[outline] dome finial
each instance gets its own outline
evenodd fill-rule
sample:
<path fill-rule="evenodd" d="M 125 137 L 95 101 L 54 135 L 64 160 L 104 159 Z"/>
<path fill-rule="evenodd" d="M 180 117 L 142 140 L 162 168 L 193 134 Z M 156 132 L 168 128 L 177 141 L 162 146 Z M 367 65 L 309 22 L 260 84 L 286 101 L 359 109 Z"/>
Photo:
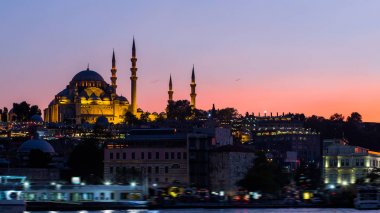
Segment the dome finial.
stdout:
<path fill-rule="evenodd" d="M 87 71 L 89 70 L 89 64 L 88 62 Z"/>

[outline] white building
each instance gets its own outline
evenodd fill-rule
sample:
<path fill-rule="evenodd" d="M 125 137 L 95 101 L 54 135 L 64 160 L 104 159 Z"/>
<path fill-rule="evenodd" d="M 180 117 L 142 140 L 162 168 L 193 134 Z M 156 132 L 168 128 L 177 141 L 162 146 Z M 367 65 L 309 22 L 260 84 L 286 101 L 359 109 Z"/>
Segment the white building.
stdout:
<path fill-rule="evenodd" d="M 380 167 L 380 152 L 374 152 L 362 147 L 354 146 L 347 145 L 347 141 L 341 140 L 333 140 L 324 140 L 323 161 L 323 179 L 325 184 L 340 185 L 346 185 L 355 183 L 358 179 L 366 177 L 366 176 L 372 169 Z"/>

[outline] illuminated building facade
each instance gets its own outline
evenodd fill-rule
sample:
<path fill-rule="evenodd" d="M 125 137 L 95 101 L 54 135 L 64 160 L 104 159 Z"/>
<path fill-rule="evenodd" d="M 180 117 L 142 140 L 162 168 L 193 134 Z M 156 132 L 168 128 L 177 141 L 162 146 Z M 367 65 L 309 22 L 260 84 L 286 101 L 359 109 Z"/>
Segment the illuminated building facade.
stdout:
<path fill-rule="evenodd" d="M 365 178 L 370 171 L 375 168 L 380 168 L 380 153 L 378 152 L 371 151 L 365 148 L 354 146 L 347 145 L 346 141 L 342 140 L 324 140 L 323 163 L 323 179 L 325 184 L 339 185 L 343 185 L 354 184 L 358 179 Z"/>
<path fill-rule="evenodd" d="M 174 184 L 186 186 L 190 185 L 200 187 L 210 187 L 209 153 L 212 148 L 213 137 L 207 134 L 194 132 L 195 133 L 177 133 L 175 129 L 133 129 L 126 136 L 125 141 L 113 144 L 108 144 L 104 152 L 104 178 L 110 181 L 122 183 L 129 179 L 134 178 L 127 175 L 130 173 L 136 173 L 145 178 L 149 185 L 156 184 L 160 187 L 170 186 Z"/>
<path fill-rule="evenodd" d="M 161 187 L 169 186 L 176 184 L 187 185 L 189 182 L 189 166 L 187 140 L 187 134 L 176 133 L 175 129 L 137 129 L 129 132 L 124 142 L 108 144 L 104 152 L 104 178 L 109 181 L 123 183 L 127 182 L 134 178 L 129 175 L 131 173 L 136 173 L 139 179 L 144 176 L 146 179 L 140 181 L 146 181 L 149 186 L 155 185 Z"/>
<path fill-rule="evenodd" d="M 298 164 L 302 162 L 307 163 L 319 163 L 321 159 L 321 154 L 320 137 L 319 133 L 303 128 L 303 122 L 292 115 L 284 115 L 282 116 L 271 116 L 255 117 L 255 126 L 252 131 L 253 135 L 253 139 L 251 143 L 257 150 L 262 150 L 271 153 L 275 159 L 276 159 L 280 162 L 289 162 L 291 161 Z M 290 160 L 289 154 L 293 155 Z"/>
<path fill-rule="evenodd" d="M 115 55 L 113 52 L 111 75 L 111 85 L 106 82 L 101 75 L 87 67 L 87 69 L 76 74 L 66 88 L 57 94 L 54 99 L 44 111 L 44 118 L 45 122 L 55 122 L 53 123 L 63 122 L 79 124 L 87 122 L 90 123 L 95 123 L 98 117 L 103 116 L 111 123 L 117 124 L 124 121 L 126 112 L 130 111 L 139 118 L 139 113 L 137 109 L 137 91 L 136 60 L 137 62 L 135 43 L 133 39 L 132 55 L 131 62 L 132 62 L 131 75 L 131 105 L 126 97 L 118 95 L 116 91 L 117 87 L 116 80 L 117 80 L 116 73 L 117 72 L 116 65 Z"/>

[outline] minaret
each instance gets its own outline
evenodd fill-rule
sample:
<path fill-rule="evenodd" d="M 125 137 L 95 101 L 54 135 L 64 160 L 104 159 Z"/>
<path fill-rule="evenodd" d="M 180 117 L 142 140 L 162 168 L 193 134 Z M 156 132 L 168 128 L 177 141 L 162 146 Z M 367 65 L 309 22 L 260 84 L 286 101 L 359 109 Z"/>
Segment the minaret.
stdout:
<path fill-rule="evenodd" d="M 195 81 L 194 66 L 193 64 L 192 74 L 191 81 L 190 87 L 191 85 L 191 95 L 190 93 L 191 100 L 190 104 L 193 109 L 196 108 L 196 96 L 195 89 L 196 85 Z"/>
<path fill-rule="evenodd" d="M 111 79 L 111 84 L 114 90 L 114 93 L 116 93 L 117 84 L 116 83 L 117 78 L 116 75 L 117 70 L 116 67 L 116 63 L 114 50 L 113 49 L 112 64 L 111 73 L 112 75 L 110 79 Z"/>
<path fill-rule="evenodd" d="M 170 74 L 169 87 L 168 93 L 169 97 L 168 101 L 169 99 L 169 101 L 173 101 L 173 95 L 174 91 L 172 89 L 172 79 Z"/>
<path fill-rule="evenodd" d="M 216 113 L 215 104 L 213 104 L 212 107 L 211 113 L 211 117 L 214 118 L 216 117 Z"/>
<path fill-rule="evenodd" d="M 135 116 L 137 113 L 137 107 L 136 92 L 136 88 L 137 78 L 136 74 L 137 70 L 136 63 L 137 60 L 136 55 L 135 41 L 133 37 L 132 55 L 131 61 L 132 63 L 132 67 L 130 68 L 131 74 L 131 78 L 130 76 L 131 82 L 131 103 L 130 110 Z"/>

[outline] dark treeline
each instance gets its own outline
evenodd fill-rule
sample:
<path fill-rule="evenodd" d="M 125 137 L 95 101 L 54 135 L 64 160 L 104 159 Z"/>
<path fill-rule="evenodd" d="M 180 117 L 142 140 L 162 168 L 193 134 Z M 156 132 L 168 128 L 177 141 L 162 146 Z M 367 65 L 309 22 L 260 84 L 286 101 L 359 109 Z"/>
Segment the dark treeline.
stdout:
<path fill-rule="evenodd" d="M 350 145 L 355 145 L 364 147 L 373 150 L 380 150 L 380 123 L 364 123 L 362 120 L 362 116 L 358 112 L 354 112 L 346 118 L 341 114 L 337 113 L 331 116 L 327 119 L 323 117 L 314 115 L 306 118 L 304 120 L 306 128 L 310 128 L 317 131 L 321 133 L 321 139 L 334 138 L 343 138 L 347 139 Z"/>
<path fill-rule="evenodd" d="M 363 147 L 374 150 L 380 150 L 380 123 L 375 123 L 363 122 L 361 114 L 357 112 L 353 112 L 346 119 L 342 114 L 336 113 L 327 118 L 320 116 L 314 115 L 307 117 L 303 114 L 288 114 L 284 116 L 292 116 L 294 120 L 299 120 L 303 122 L 305 128 L 309 128 L 320 133 L 322 139 L 339 139 L 344 138 L 348 140 L 349 144 Z M 209 110 L 192 109 L 188 100 L 179 100 L 177 101 L 169 101 L 166 110 L 166 116 L 159 115 L 155 121 L 150 121 L 148 118 L 150 114 L 149 112 L 144 112 L 139 120 L 130 113 L 127 113 L 126 119 L 126 123 L 134 127 L 146 124 L 155 125 L 159 127 L 162 126 L 176 127 L 187 124 L 190 126 L 204 126 L 206 121 L 212 119 L 216 121 L 216 125 L 230 126 L 234 126 L 234 131 L 240 131 L 242 127 L 234 124 L 247 120 L 248 123 L 249 118 L 255 117 L 254 115 L 247 113 L 244 115 L 239 114 L 235 108 L 229 107 L 218 109 L 213 108 Z"/>
<path fill-rule="evenodd" d="M 362 117 L 358 112 L 354 112 L 346 118 L 342 114 L 336 113 L 327 118 L 320 116 L 314 115 L 307 117 L 303 114 L 291 114 L 294 118 L 304 122 L 304 127 L 317 131 L 321 134 L 321 139 L 334 138 L 346 138 L 351 145 L 356 145 L 375 150 L 380 150 L 380 124 L 376 123 L 367 123 L 362 121 Z M 151 112 L 143 112 L 138 120 L 132 113 L 126 113 L 126 124 L 130 127 L 137 127 L 146 124 L 159 127 L 161 126 L 174 127 L 178 127 L 178 125 L 198 126 L 199 127 L 204 126 L 205 121 L 212 119 L 217 120 L 219 124 L 232 125 L 236 121 L 253 116 L 247 113 L 243 117 L 235 108 L 229 107 L 218 109 L 213 108 L 209 110 L 192 109 L 188 100 L 179 100 L 177 101 L 169 101 L 166 110 L 166 115 L 162 113 L 157 114 L 155 122 L 150 120 Z M 29 121 L 33 115 L 41 115 L 41 111 L 37 105 L 32 105 L 24 101 L 17 103 L 13 103 L 13 108 L 10 110 L 5 107 L 2 110 L 0 107 L 0 120 L 6 123 L 11 115 L 12 121 Z M 235 128 L 236 131 L 240 130 Z"/>
<path fill-rule="evenodd" d="M 8 114 L 10 114 L 12 122 L 13 121 L 17 121 L 21 122 L 30 121 L 31 117 L 34 115 L 42 115 L 41 111 L 37 105 L 32 105 L 26 102 L 27 101 L 23 101 L 19 103 L 13 103 L 13 106 L 10 112 L 5 106 L 3 109 L 0 109 L 1 121 L 6 122 L 8 121 Z"/>

